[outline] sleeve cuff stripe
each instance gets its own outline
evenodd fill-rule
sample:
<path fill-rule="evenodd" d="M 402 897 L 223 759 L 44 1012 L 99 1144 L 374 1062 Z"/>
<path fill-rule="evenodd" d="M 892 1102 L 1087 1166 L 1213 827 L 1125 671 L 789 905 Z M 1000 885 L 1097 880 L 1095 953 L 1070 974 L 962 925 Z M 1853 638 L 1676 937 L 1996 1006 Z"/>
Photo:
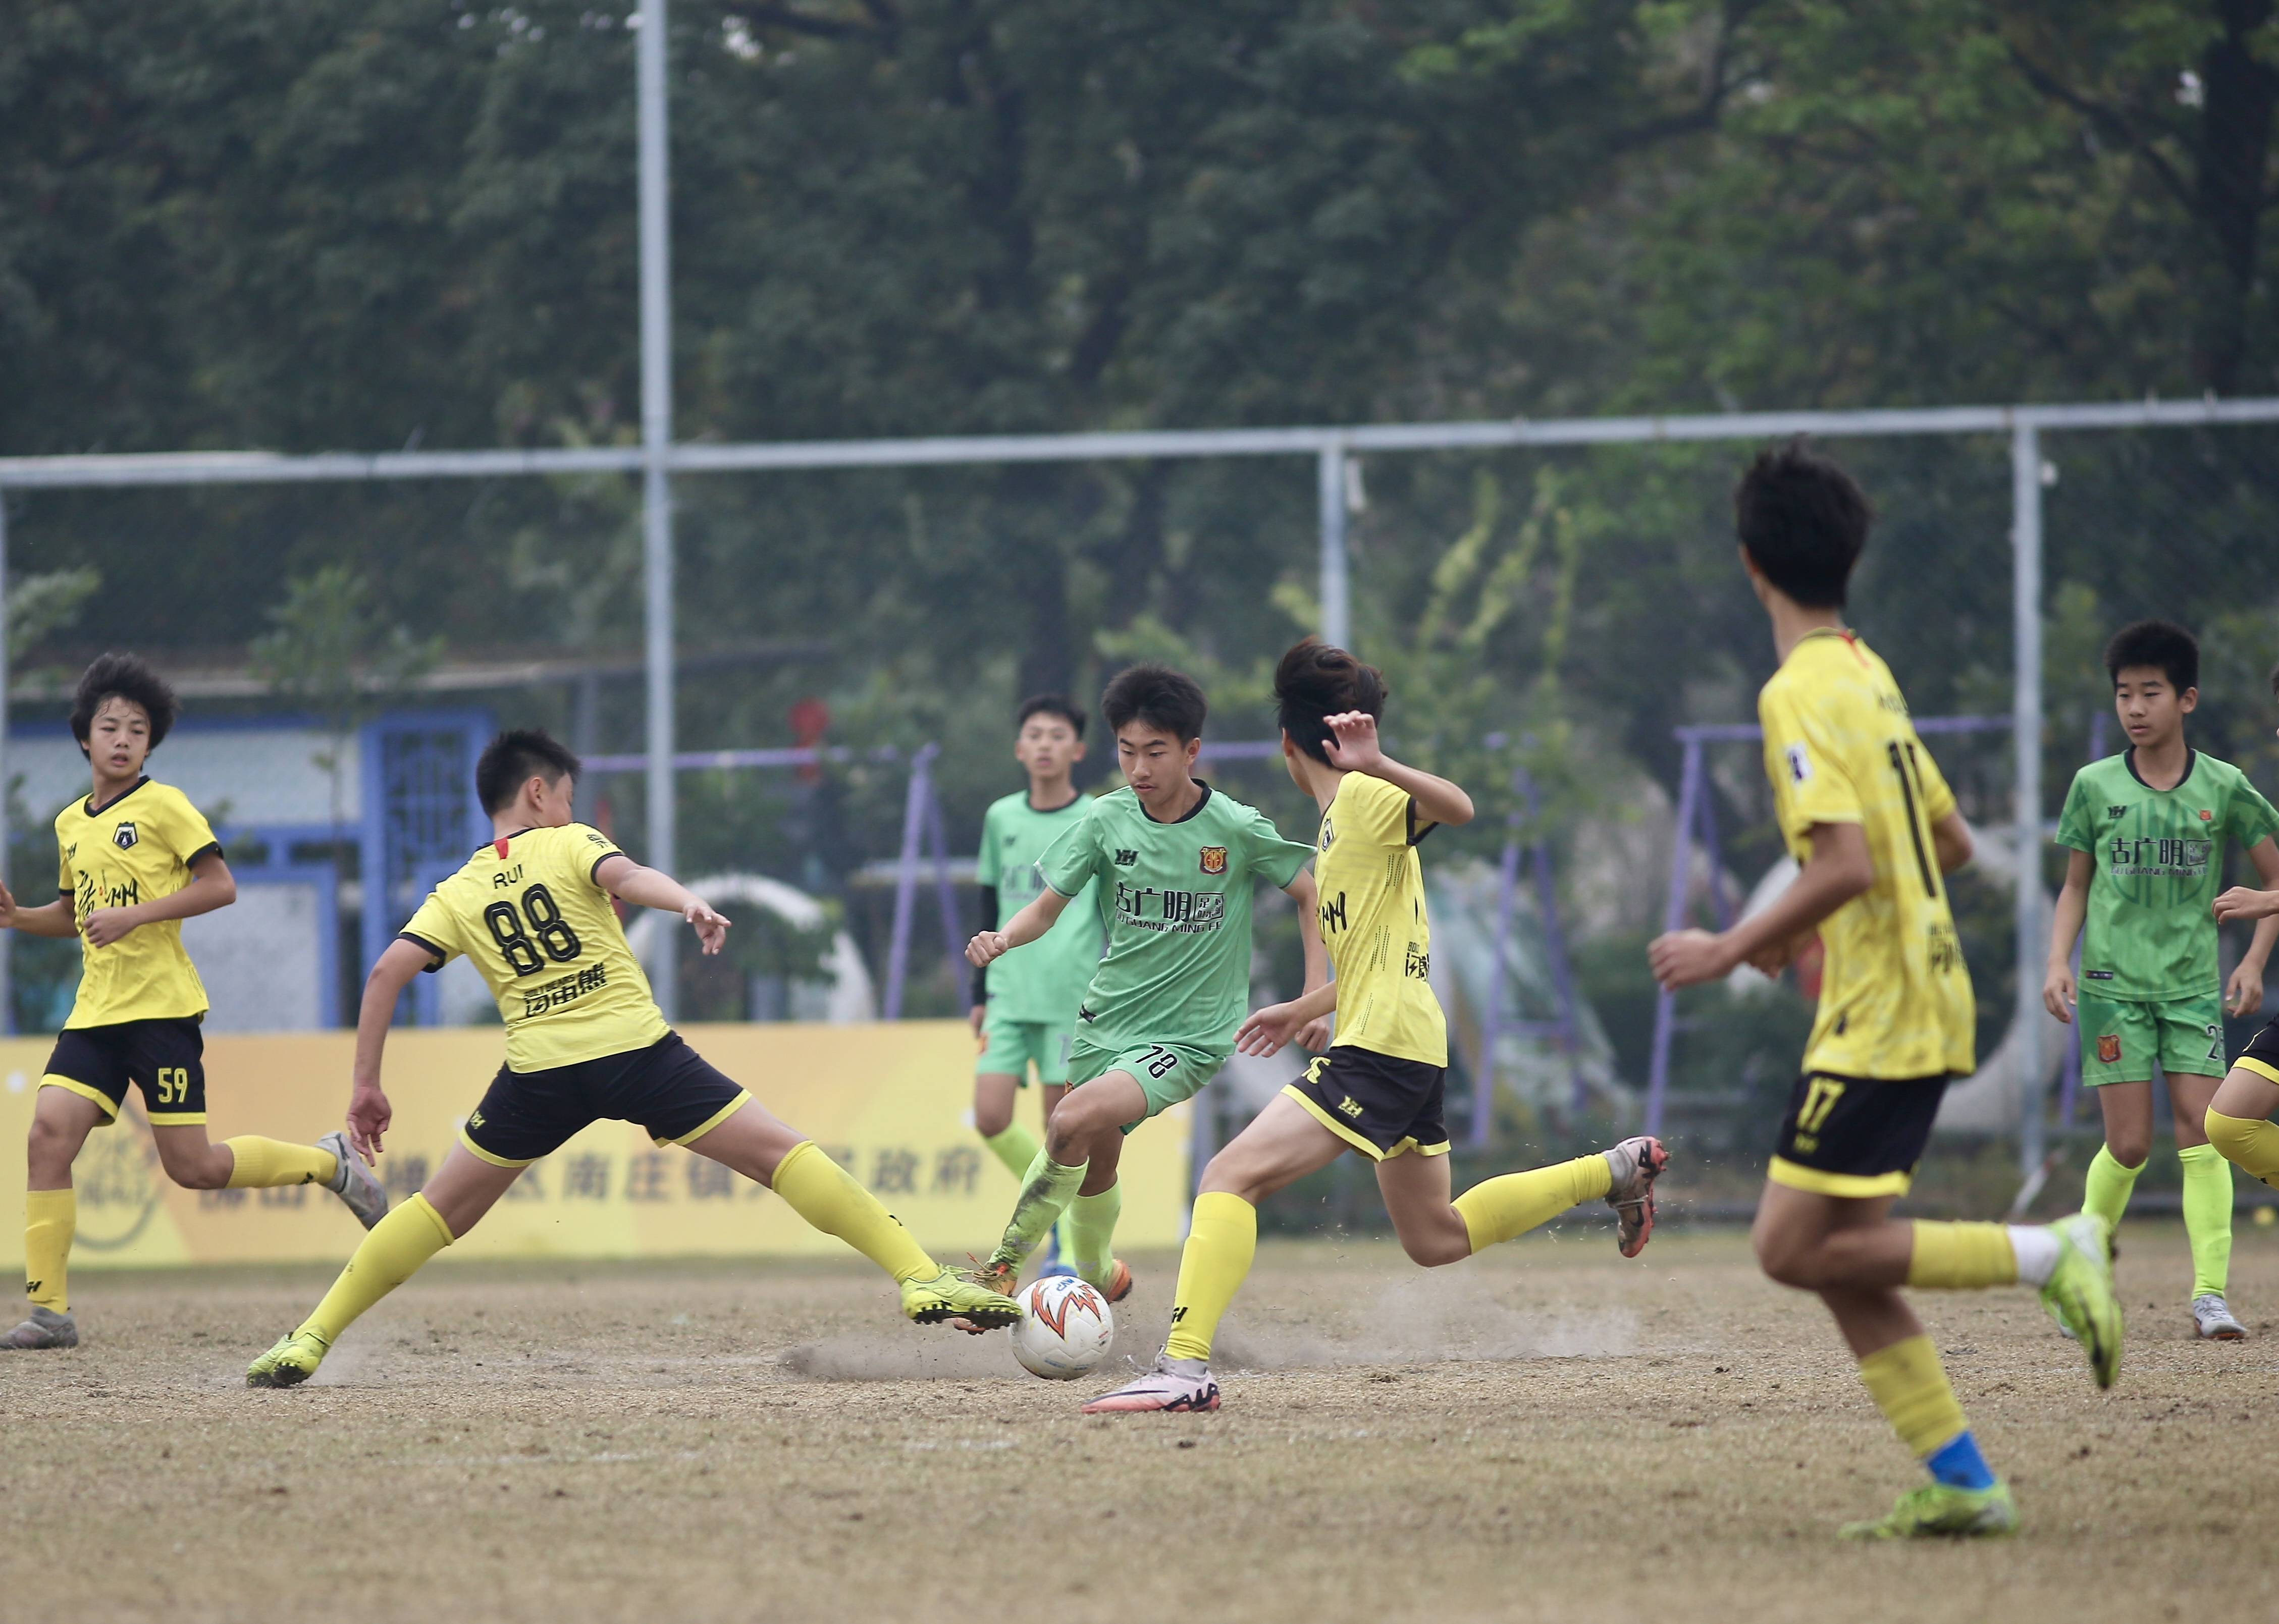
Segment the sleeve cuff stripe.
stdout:
<path fill-rule="evenodd" d="M 432 957 L 433 961 L 425 968 L 425 973 L 432 973 L 440 969 L 449 957 L 442 949 L 425 938 L 407 931 L 399 932 L 396 939 L 411 943 L 426 950 Z"/>
<path fill-rule="evenodd" d="M 185 859 L 185 868 L 194 867 L 209 855 L 226 856 L 223 846 L 217 840 L 211 840 Z"/>

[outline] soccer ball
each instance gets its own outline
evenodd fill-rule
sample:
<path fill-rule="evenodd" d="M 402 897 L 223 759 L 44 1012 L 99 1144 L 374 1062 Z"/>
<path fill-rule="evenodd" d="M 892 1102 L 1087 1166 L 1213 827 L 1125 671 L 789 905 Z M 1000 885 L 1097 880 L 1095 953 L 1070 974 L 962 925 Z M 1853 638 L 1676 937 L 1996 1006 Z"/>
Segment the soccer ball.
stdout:
<path fill-rule="evenodd" d="M 1109 1304 L 1098 1290 L 1080 1278 L 1053 1276 L 1036 1280 L 1019 1295 L 1024 1318 L 1011 1331 L 1012 1348 L 1020 1364 L 1032 1375 L 1050 1380 L 1071 1380 L 1093 1369 L 1108 1356 L 1114 1337 L 1114 1321 Z"/>

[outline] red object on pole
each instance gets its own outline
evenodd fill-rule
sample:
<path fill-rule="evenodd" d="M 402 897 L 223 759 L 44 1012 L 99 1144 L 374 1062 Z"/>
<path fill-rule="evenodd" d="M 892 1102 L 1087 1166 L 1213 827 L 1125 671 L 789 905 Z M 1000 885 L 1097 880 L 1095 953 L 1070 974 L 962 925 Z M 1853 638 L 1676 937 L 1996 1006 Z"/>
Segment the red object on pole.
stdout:
<path fill-rule="evenodd" d="M 799 700 L 789 709 L 788 718 L 795 746 L 802 749 L 812 749 L 818 747 L 830 724 L 830 715 L 826 703 L 810 695 Z M 820 780 L 821 771 L 820 762 L 808 762 L 797 769 L 801 782 L 811 784 Z"/>

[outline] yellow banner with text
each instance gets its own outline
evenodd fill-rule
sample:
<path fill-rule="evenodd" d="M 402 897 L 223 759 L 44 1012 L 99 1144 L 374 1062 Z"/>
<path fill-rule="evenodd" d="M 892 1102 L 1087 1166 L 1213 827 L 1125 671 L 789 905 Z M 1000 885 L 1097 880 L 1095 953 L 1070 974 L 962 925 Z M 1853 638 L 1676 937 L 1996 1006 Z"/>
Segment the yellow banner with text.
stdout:
<path fill-rule="evenodd" d="M 1016 1195 L 1017 1183 L 969 1126 L 974 1040 L 963 1022 L 911 1022 L 847 1026 L 783 1023 L 694 1025 L 681 1030 L 700 1053 L 852 1172 L 945 1260 L 994 1245 Z M 844 1248 L 809 1227 L 764 1188 L 684 1148 L 656 1145 L 633 1124 L 598 1122 L 526 1172 L 504 1199 L 446 1256 L 602 1258 L 632 1256 L 827 1254 Z M 162 1173 L 135 1093 L 119 1122 L 91 1134 L 74 1167 L 78 1221 L 73 1268 L 345 1260 L 362 1231 L 343 1207 L 321 1188 L 193 1191 L 174 1187 Z M 354 1035 L 329 1032 L 271 1036 L 212 1035 L 205 1049 L 210 1136 L 216 1141 L 243 1132 L 306 1142 L 342 1123 Z M 395 1117 L 378 1169 L 395 1201 L 414 1193 L 442 1159 L 502 1061 L 501 1033 L 495 1028 L 399 1031 L 389 1039 L 384 1072 Z M 1188 1184 L 1188 1108 L 1184 1105 L 1132 1135 L 1120 1168 L 1124 1197 L 1117 1238 L 1133 1249 L 1177 1245 L 1184 1226 Z M 50 1041 L 0 1040 L 0 1183 L 16 1222 L 0 1222 L 0 1266 L 21 1267 L 25 1140 Z M 1024 1092 L 1019 1120 L 1039 1127 L 1034 1090 Z"/>

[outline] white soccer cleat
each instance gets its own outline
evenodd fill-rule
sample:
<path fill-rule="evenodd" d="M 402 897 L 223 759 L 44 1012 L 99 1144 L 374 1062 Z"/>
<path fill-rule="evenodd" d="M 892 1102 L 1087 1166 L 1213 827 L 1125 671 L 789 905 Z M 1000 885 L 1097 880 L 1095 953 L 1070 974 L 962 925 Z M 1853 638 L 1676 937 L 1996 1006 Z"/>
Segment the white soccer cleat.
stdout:
<path fill-rule="evenodd" d="M 2197 1335 L 2201 1340 L 2244 1340 L 2248 1335 L 2247 1328 L 2233 1315 L 2223 1296 L 2214 1293 L 2206 1293 L 2193 1298 L 2191 1308 Z"/>
<path fill-rule="evenodd" d="M 1083 1413 L 1213 1413 L 1220 1407 L 1220 1392 L 1203 1360 L 1174 1360 L 1160 1353 L 1150 1374 L 1084 1405 Z"/>
<path fill-rule="evenodd" d="M 34 1350 L 73 1348 L 78 1345 L 79 1338 L 73 1316 L 67 1311 L 59 1313 L 35 1304 L 30 1310 L 29 1317 L 0 1337 L 0 1350 Z"/>
<path fill-rule="evenodd" d="M 344 1131 L 335 1130 L 320 1138 L 316 1145 L 334 1154 L 338 1164 L 336 1173 L 328 1188 L 337 1195 L 366 1229 L 372 1229 L 389 1210 L 389 1199 L 384 1188 L 362 1159 L 349 1146 Z"/>
<path fill-rule="evenodd" d="M 1606 1199 L 1618 1215 L 1618 1250 L 1624 1258 L 1637 1258 L 1648 1242 L 1655 1222 L 1654 1182 L 1668 1167 L 1669 1156 L 1660 1139 L 1648 1136 L 1633 1137 L 1602 1153 L 1612 1168 L 1612 1183 Z"/>

